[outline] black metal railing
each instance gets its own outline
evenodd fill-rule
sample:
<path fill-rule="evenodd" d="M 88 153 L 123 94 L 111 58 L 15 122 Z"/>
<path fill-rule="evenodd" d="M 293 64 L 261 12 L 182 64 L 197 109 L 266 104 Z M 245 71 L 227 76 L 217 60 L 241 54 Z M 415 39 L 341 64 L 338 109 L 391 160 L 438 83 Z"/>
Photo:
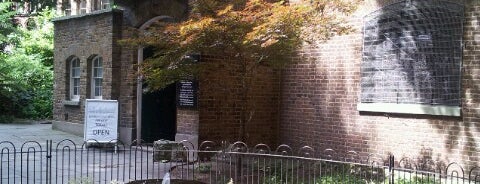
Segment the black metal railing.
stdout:
<path fill-rule="evenodd" d="M 480 168 L 473 166 L 467 171 L 460 165 L 456 163 L 445 164 L 427 159 L 394 158 L 394 156 L 362 155 L 352 151 L 341 154 L 329 149 L 319 152 L 310 147 L 306 146 L 296 151 L 286 145 L 281 145 L 274 150 L 262 143 L 251 148 L 241 141 L 231 144 L 223 143 L 219 144 L 209 141 L 201 143 L 197 149 L 190 143 L 184 141 L 175 146 L 163 150 L 148 144 L 142 144 L 135 142 L 130 145 L 125 145 L 118 141 L 100 144 L 95 141 L 90 141 L 78 144 L 70 140 L 65 140 L 55 143 L 50 140 L 45 143 L 30 141 L 20 145 L 15 145 L 11 142 L 6 141 L 0 142 L 0 184 L 20 183 L 24 184 L 33 183 L 125 183 L 142 180 L 161 180 L 168 174 L 172 180 L 193 180 L 204 183 L 260 183 L 264 184 L 305 183 L 323 184 L 328 183 L 389 183 L 408 184 L 419 183 L 426 184 L 449 183 L 480 183 Z"/>

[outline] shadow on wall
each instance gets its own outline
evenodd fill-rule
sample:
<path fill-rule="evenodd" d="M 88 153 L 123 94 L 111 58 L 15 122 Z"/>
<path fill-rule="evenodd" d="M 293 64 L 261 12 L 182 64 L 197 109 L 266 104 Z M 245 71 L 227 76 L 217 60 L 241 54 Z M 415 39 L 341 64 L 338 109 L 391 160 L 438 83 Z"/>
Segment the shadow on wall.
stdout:
<path fill-rule="evenodd" d="M 437 0 L 424 0 L 422 1 L 403 1 L 386 6 L 364 17 L 363 38 L 363 57 L 361 73 L 361 94 L 360 99 L 362 103 L 387 103 L 457 106 L 460 106 L 460 73 L 462 49 L 462 36 L 463 6 L 455 3 Z"/>
<path fill-rule="evenodd" d="M 344 114 L 347 112 L 354 112 L 356 108 L 353 102 L 356 97 L 356 93 L 353 87 L 359 81 L 355 77 L 354 71 L 349 70 L 349 68 L 354 68 L 356 58 L 360 57 L 358 54 L 362 49 L 353 42 L 347 42 L 344 40 L 352 40 L 361 35 L 356 34 L 332 38 L 319 48 L 304 48 L 298 56 L 294 58 L 294 64 L 289 68 L 284 70 L 284 74 L 282 80 L 282 108 L 281 117 L 282 121 L 280 125 L 281 129 L 280 140 L 290 145 L 298 146 L 307 145 L 311 145 L 317 150 L 321 150 L 328 149 L 363 152 L 367 152 L 367 148 L 364 141 L 368 138 L 361 134 L 355 134 L 351 132 L 355 125 L 351 120 L 350 114 Z M 371 127 L 359 127 L 362 129 L 368 129 Z M 362 147 L 366 150 L 357 149 Z"/>
<path fill-rule="evenodd" d="M 247 88 L 242 88 L 242 74 L 246 73 L 241 70 L 242 66 L 232 58 L 223 58 L 208 56 L 202 56 L 202 65 L 209 70 L 202 70 L 199 79 L 199 109 L 200 117 L 199 132 L 200 140 L 221 140 L 233 143 L 242 139 L 242 128 L 241 119 L 245 104 L 246 106 L 244 113 L 247 113 L 247 119 L 245 123 L 245 142 L 250 145 L 262 143 L 270 145 L 276 145 L 276 136 L 277 128 L 275 123 L 277 118 L 276 106 L 278 108 L 278 82 L 277 71 L 267 67 L 259 66 L 245 75 L 252 82 L 247 82 L 248 90 L 246 100 L 242 100 L 245 97 L 243 91 Z"/>
<path fill-rule="evenodd" d="M 462 109 L 463 121 L 458 125 L 464 129 L 454 129 L 453 131 L 449 131 L 449 136 L 446 145 L 449 143 L 463 143 L 463 147 L 462 154 L 464 155 L 464 159 L 476 163 L 476 166 L 479 166 L 480 159 L 478 155 L 480 143 L 480 111 L 477 110 L 480 100 L 478 94 L 480 94 L 480 87 L 476 81 L 480 78 L 480 74 L 478 71 L 479 66 L 476 58 L 478 58 L 478 51 L 475 50 L 480 44 L 479 26 L 480 18 L 480 12 L 476 10 L 480 7 L 480 2 L 471 0 L 466 4 L 464 28 L 464 38 L 462 77 Z M 463 130 L 463 135 L 461 134 Z"/>
<path fill-rule="evenodd" d="M 476 74 L 479 65 L 474 63 L 476 42 L 475 35 L 468 33 L 475 31 L 480 21 L 478 13 L 470 13 L 480 6 L 480 2 L 469 0 L 465 6 L 465 20 L 446 22 L 447 26 L 457 26 L 463 22 L 464 29 L 453 28 L 450 32 L 461 39 L 463 34 L 465 48 L 453 48 L 447 45 L 462 45 L 460 40 L 444 40 L 451 37 L 443 35 L 442 31 L 430 31 L 429 28 L 436 27 L 442 17 L 424 20 L 420 29 L 411 27 L 413 14 L 421 14 L 421 16 L 441 16 L 435 11 L 446 10 L 440 7 L 418 10 L 406 10 L 402 13 L 395 12 L 394 16 L 405 16 L 384 30 L 374 27 L 371 36 L 380 40 L 372 41 L 371 53 L 382 52 L 382 57 L 377 59 L 375 55 L 362 55 L 362 24 L 355 33 L 345 36 L 335 37 L 316 48 L 304 48 L 294 59 L 294 64 L 283 71 L 282 79 L 280 132 L 279 137 L 280 142 L 293 146 L 310 145 L 317 150 L 331 149 L 368 153 L 389 154 L 389 150 L 403 150 L 405 154 L 412 153 L 417 159 L 417 165 L 432 161 L 437 166 L 445 168 L 446 164 L 455 161 L 464 166 L 465 171 L 479 165 L 477 137 L 480 137 L 480 127 L 477 123 L 480 119 L 479 111 L 474 110 L 479 104 L 478 94 L 480 90 L 473 82 L 480 78 L 480 73 Z M 389 90 L 399 90 L 399 86 L 404 88 L 404 93 L 391 96 L 385 95 L 381 102 L 385 103 L 393 97 L 396 103 L 434 104 L 462 106 L 462 117 L 454 117 L 423 115 L 389 114 L 386 118 L 384 113 L 359 113 L 356 109 L 356 104 L 364 98 L 378 99 L 377 96 L 362 96 L 361 74 L 362 56 L 373 58 L 377 63 L 371 62 L 371 75 L 372 82 L 371 87 L 384 87 L 385 93 Z M 379 21 L 393 15 L 391 9 L 377 11 Z M 431 1 L 411 1 L 415 7 L 419 2 L 426 3 L 441 4 L 439 0 Z M 388 5 L 384 1 L 371 0 L 380 5 Z M 419 141 L 411 137 L 411 133 L 419 137 Z M 460 10 L 456 7 L 447 9 L 449 11 Z M 405 121 L 410 127 L 401 127 Z M 385 88 L 389 85 L 398 86 L 395 88 Z M 460 70 L 462 63 L 462 54 L 464 71 Z M 384 81 L 392 76 L 399 77 Z M 424 145 L 421 141 L 431 141 Z M 407 47 L 402 50 L 394 47 Z M 407 3 L 407 1 L 396 1 L 400 3 Z M 377 49 L 390 48 L 386 51 Z M 458 81 L 462 81 L 461 88 Z M 418 131 L 417 126 L 423 128 Z M 406 130 L 414 132 L 400 132 Z"/>
<path fill-rule="evenodd" d="M 386 6 L 382 9 L 367 16 L 364 32 L 365 36 L 364 45 L 364 59 L 362 63 L 362 77 L 366 77 L 370 80 L 366 85 L 378 91 L 369 91 L 361 80 L 361 102 L 395 103 L 441 105 L 462 107 L 462 117 L 455 117 L 419 115 L 390 114 L 393 118 L 427 120 L 436 133 L 443 136 L 443 145 L 433 148 L 422 147 L 418 154 L 418 164 L 434 161 L 438 167 L 448 168 L 445 162 L 457 161 L 467 169 L 478 166 L 479 159 L 477 155 L 480 129 L 478 125 L 478 111 L 471 110 L 479 104 L 479 100 L 475 95 L 480 92 L 474 80 L 480 76 L 474 72 L 476 67 L 472 51 L 476 45 L 473 33 L 478 25 L 471 25 L 478 22 L 479 13 L 475 11 L 480 5 L 477 1 L 467 1 L 464 5 L 457 1 L 427 0 L 423 1 L 402 1 Z M 366 113 L 365 115 L 380 115 L 373 113 Z M 372 72 L 364 72 L 365 68 Z M 447 152 L 438 153 L 442 149 Z M 377 1 L 378 5 L 384 1 Z M 377 57 L 380 52 L 382 58 Z"/>

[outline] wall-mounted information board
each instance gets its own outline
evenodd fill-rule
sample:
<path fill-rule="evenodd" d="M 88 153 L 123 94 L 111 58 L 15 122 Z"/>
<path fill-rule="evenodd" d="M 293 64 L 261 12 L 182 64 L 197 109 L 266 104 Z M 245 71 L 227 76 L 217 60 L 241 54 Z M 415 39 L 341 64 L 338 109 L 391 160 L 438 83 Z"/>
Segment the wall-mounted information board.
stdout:
<path fill-rule="evenodd" d="M 192 109 L 197 108 L 198 92 L 198 81 L 194 80 L 186 80 L 178 82 L 177 83 L 177 107 L 182 108 L 190 108 Z"/>
<path fill-rule="evenodd" d="M 399 2 L 385 7 L 365 17 L 364 28 L 363 60 L 361 70 L 361 103 L 386 103 L 409 104 L 422 104 L 456 106 L 460 105 L 461 96 L 460 92 L 462 53 L 462 44 L 464 13 L 464 6 L 455 3 L 435 0 L 414 0 Z"/>

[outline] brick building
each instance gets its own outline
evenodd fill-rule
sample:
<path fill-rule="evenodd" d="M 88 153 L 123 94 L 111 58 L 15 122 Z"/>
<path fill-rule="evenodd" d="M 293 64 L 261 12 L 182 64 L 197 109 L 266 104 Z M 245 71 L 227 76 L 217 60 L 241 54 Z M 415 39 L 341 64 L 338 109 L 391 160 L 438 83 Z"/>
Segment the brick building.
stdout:
<path fill-rule="evenodd" d="M 476 62 L 479 57 L 480 0 L 366 0 L 359 4 L 358 9 L 348 21 L 356 29 L 353 33 L 335 37 L 314 47 L 302 48 L 297 56 L 293 56 L 293 63 L 281 71 L 265 69 L 258 73 L 251 97 L 257 110 L 246 127 L 247 143 L 266 143 L 272 145 L 283 143 L 297 147 L 309 144 L 317 150 L 332 148 L 340 152 L 352 150 L 364 154 L 372 153 L 433 159 L 447 163 L 457 161 L 470 165 L 478 165 L 479 159 L 478 152 L 480 132 L 480 90 L 476 84 L 480 76 L 480 65 Z M 237 72 L 226 70 L 220 66 L 200 74 L 198 81 L 198 105 L 194 108 L 180 108 L 175 101 L 178 89 L 174 84 L 159 92 L 149 93 L 144 92 L 145 87 L 137 76 L 136 65 L 151 53 L 147 48 L 134 49 L 120 45 L 116 41 L 146 31 L 159 21 L 183 21 L 188 15 L 188 0 L 141 0 L 137 1 L 118 1 L 115 8 L 109 8 L 109 1 L 72 1 L 68 7 L 60 2 L 57 9 L 69 15 L 55 19 L 55 66 L 54 127 L 83 134 L 84 101 L 89 98 L 118 99 L 120 106 L 119 124 L 120 140 L 130 142 L 138 137 L 148 141 L 161 138 L 180 140 L 223 140 L 234 141 L 238 139 L 240 110 Z M 220 63 L 229 58 L 202 56 L 201 62 Z"/>
<path fill-rule="evenodd" d="M 367 0 L 362 3 L 349 21 L 353 24 L 357 31 L 348 35 L 338 36 L 322 44 L 317 48 L 304 48 L 301 55 L 295 58 L 297 62 L 283 72 L 281 86 L 281 102 L 278 140 L 282 143 L 293 145 L 311 145 L 318 150 L 332 148 L 340 152 L 351 150 L 361 153 L 393 154 L 397 157 L 428 158 L 446 163 L 454 161 L 478 165 L 479 159 L 478 154 L 480 143 L 478 100 L 478 63 L 479 15 L 480 1 L 473 0 L 457 1 L 414 0 L 406 1 Z M 424 76 L 416 74 L 430 74 L 430 81 Z M 412 60 L 424 66 L 417 66 Z M 405 53 L 415 56 L 405 57 Z M 405 41 L 414 37 L 414 41 Z M 407 80 L 398 77 L 403 75 Z M 411 49 L 414 45 L 417 49 Z"/>
<path fill-rule="evenodd" d="M 143 31 L 156 22 L 168 20 L 182 20 L 187 14 L 187 0 L 165 1 L 153 1 L 149 0 L 137 1 L 119 1 L 115 6 L 109 0 L 89 0 L 77 1 L 72 0 L 68 1 L 57 1 L 57 11 L 64 15 L 54 20 L 55 31 L 54 40 L 55 79 L 54 108 L 54 128 L 72 132 L 83 136 L 83 126 L 85 106 L 85 99 L 119 100 L 119 137 L 123 142 L 128 143 L 135 139 L 137 134 L 141 135 L 142 125 L 135 122 L 141 122 L 141 113 L 142 95 L 142 84 L 137 74 L 136 64 L 142 62 L 143 48 L 134 49 L 119 45 L 118 40 L 131 37 L 139 32 Z M 164 113 L 168 115 L 169 127 L 164 138 L 173 139 L 175 128 L 176 109 L 173 103 L 175 99 L 175 91 L 170 90 L 167 97 L 155 98 L 156 94 L 151 94 L 152 99 L 143 100 L 147 102 L 156 101 L 162 101 Z M 146 136 L 158 127 L 152 123 L 147 127 L 143 127 Z M 148 118 L 155 119 L 156 112 L 145 112 L 150 113 Z M 152 139 L 154 137 L 143 137 Z"/>

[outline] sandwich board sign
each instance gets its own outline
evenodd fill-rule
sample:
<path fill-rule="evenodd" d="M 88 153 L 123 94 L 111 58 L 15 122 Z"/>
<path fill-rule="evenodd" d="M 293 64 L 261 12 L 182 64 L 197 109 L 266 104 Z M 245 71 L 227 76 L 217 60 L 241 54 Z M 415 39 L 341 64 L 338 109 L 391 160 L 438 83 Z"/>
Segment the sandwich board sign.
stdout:
<path fill-rule="evenodd" d="M 118 101 L 114 100 L 108 100 L 86 99 L 85 110 L 84 135 L 84 140 L 90 143 L 116 143 L 118 136 Z"/>

